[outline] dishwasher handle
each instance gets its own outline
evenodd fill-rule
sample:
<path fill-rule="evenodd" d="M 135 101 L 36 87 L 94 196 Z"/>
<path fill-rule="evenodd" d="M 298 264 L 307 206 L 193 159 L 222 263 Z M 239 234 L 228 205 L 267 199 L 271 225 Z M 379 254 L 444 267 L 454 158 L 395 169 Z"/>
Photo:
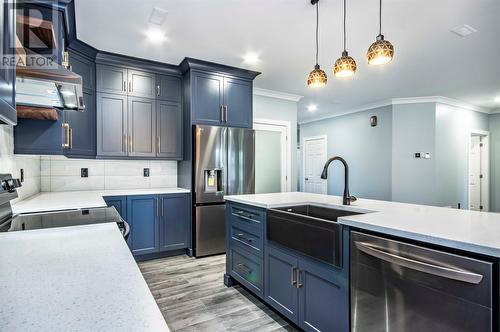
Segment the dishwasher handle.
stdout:
<path fill-rule="evenodd" d="M 377 246 L 364 242 L 355 241 L 355 245 L 357 249 L 369 255 L 385 261 L 394 264 L 425 273 L 472 284 L 478 284 L 483 280 L 483 275 L 464 270 L 457 269 L 436 265 L 405 257 L 404 257 L 388 252 Z"/>

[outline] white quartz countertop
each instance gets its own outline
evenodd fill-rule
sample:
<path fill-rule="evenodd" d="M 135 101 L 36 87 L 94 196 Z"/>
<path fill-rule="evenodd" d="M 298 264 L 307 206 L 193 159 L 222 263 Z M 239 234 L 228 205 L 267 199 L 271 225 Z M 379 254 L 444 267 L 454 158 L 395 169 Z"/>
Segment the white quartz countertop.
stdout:
<path fill-rule="evenodd" d="M 496 257 L 500 257 L 500 214 L 411 204 L 363 199 L 359 199 L 350 206 L 342 206 L 342 197 L 298 192 L 290 193 L 263 194 L 249 195 L 225 196 L 225 200 L 265 208 L 272 208 L 293 205 L 311 204 L 329 207 L 347 209 L 359 212 L 370 212 L 365 214 L 342 217 L 338 219 L 339 223 L 350 226 L 386 234 L 463 250 Z"/>
<path fill-rule="evenodd" d="M 162 315 L 137 265 L 115 223 L 89 225 L 16 232 L 0 233 L 0 331 L 169 331 Z"/>
<path fill-rule="evenodd" d="M 191 191 L 181 188 L 158 188 L 154 189 L 133 189 L 119 190 L 97 191 L 79 191 L 57 192 L 43 192 L 13 204 L 12 209 L 14 214 L 42 212 L 78 209 L 104 207 L 107 205 L 102 197 L 111 196 L 138 195 L 155 194 L 164 194 L 187 193 Z"/>

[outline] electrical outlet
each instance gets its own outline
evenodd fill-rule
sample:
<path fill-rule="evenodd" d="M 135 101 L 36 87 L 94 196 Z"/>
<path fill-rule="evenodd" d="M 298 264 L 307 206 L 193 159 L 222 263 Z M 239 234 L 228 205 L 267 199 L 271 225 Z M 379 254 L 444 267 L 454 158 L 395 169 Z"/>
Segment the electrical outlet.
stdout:
<path fill-rule="evenodd" d="M 81 168 L 81 177 L 83 178 L 87 178 L 89 176 L 88 169 L 89 168 Z"/>
<path fill-rule="evenodd" d="M 150 175 L 150 169 L 148 168 L 144 168 L 143 171 L 143 176 L 145 177 L 149 177 Z"/>

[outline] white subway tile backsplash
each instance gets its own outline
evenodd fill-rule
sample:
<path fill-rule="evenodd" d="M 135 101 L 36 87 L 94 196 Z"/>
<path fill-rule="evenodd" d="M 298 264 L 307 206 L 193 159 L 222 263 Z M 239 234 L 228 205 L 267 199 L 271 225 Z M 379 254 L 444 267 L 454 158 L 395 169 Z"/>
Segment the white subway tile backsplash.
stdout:
<path fill-rule="evenodd" d="M 96 190 L 130 189 L 134 188 L 139 189 L 166 187 L 177 187 L 177 162 L 173 161 L 126 160 L 103 160 L 81 159 L 69 159 L 59 156 L 42 156 L 40 166 L 41 180 L 40 178 L 41 191 L 63 191 Z M 88 178 L 80 178 L 80 172 L 81 168 L 88 168 L 89 174 Z M 150 177 L 144 177 L 143 172 L 144 168 L 150 168 Z"/>

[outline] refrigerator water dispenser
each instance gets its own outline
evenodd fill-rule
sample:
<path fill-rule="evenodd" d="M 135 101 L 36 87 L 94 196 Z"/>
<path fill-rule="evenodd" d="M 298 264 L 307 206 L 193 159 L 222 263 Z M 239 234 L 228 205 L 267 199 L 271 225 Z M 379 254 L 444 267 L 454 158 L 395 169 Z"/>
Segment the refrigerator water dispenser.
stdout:
<path fill-rule="evenodd" d="M 221 192 L 223 191 L 222 184 L 222 170 L 214 169 L 210 170 L 205 170 L 204 173 L 204 184 L 205 184 L 204 188 L 204 192 L 207 193 L 214 193 Z"/>

